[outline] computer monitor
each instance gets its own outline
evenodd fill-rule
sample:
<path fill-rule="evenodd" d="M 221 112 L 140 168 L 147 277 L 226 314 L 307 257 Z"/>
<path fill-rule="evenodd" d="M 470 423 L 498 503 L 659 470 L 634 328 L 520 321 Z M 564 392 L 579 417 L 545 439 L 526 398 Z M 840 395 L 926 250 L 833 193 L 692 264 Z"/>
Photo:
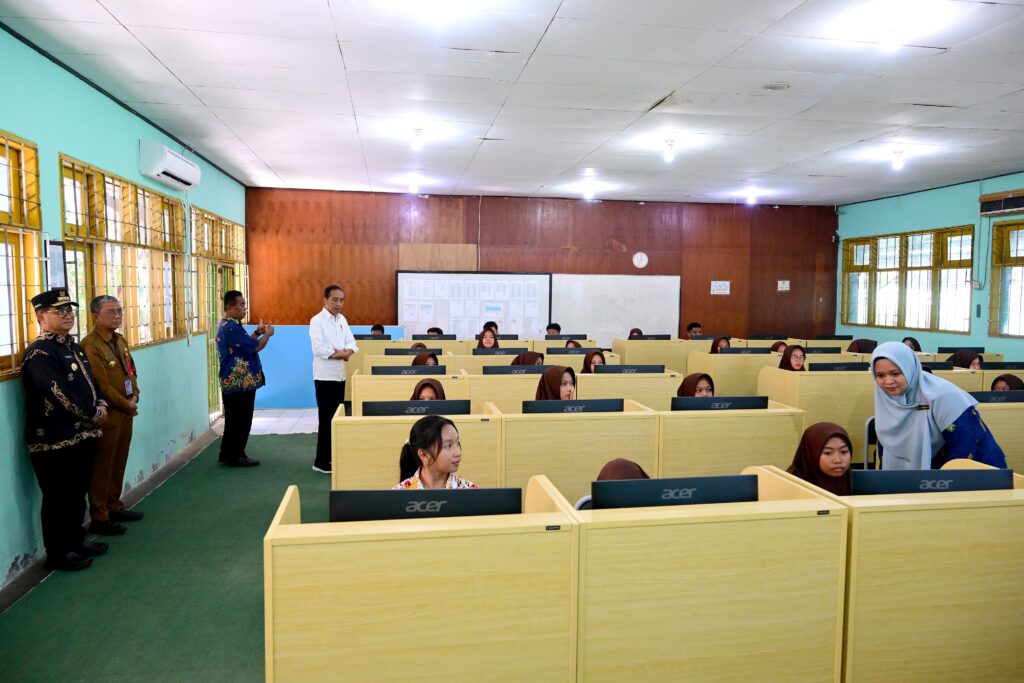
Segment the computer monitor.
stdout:
<path fill-rule="evenodd" d="M 866 362 L 813 362 L 808 365 L 808 371 L 867 371 L 870 367 L 870 363 Z"/>
<path fill-rule="evenodd" d="M 423 353 L 432 354 L 440 356 L 443 352 L 442 349 L 434 348 L 386 348 L 384 351 L 384 355 L 389 356 L 415 356 Z"/>
<path fill-rule="evenodd" d="M 668 334 L 647 334 L 645 335 L 639 335 L 628 337 L 627 336 L 628 340 L 670 340 L 672 337 Z"/>
<path fill-rule="evenodd" d="M 968 392 L 980 403 L 1019 403 L 1024 402 L 1024 391 L 980 391 L 976 392 Z"/>
<path fill-rule="evenodd" d="M 412 401 L 363 401 L 362 406 L 362 416 L 429 415 L 470 415 L 470 400 L 414 400 Z"/>
<path fill-rule="evenodd" d="M 516 334 L 498 334 L 497 337 L 498 340 L 518 340 L 520 335 Z M 477 341 L 480 337 L 480 333 L 474 336 Z"/>
<path fill-rule="evenodd" d="M 456 335 L 452 334 L 433 335 L 427 334 L 412 334 L 412 340 L 455 340 L 457 339 Z"/>
<path fill-rule="evenodd" d="M 717 335 L 704 334 L 700 335 L 690 335 L 689 338 L 691 340 L 703 340 L 712 341 L 716 339 L 723 338 L 730 340 L 733 338 L 729 335 Z"/>
<path fill-rule="evenodd" d="M 939 346 L 936 353 L 954 353 L 960 350 L 969 350 L 981 354 L 985 352 L 985 347 L 973 346 Z"/>
<path fill-rule="evenodd" d="M 817 335 L 813 338 L 816 340 L 853 340 L 853 334 L 846 334 L 842 335 L 836 334 L 830 335 Z"/>
<path fill-rule="evenodd" d="M 484 375 L 523 375 L 542 374 L 550 365 L 509 365 L 493 366 L 487 365 L 482 368 Z"/>
<path fill-rule="evenodd" d="M 587 334 L 546 334 L 544 337 L 545 340 L 583 340 L 587 339 Z"/>
<path fill-rule="evenodd" d="M 1006 469 L 979 470 L 851 470 L 851 495 L 867 495 L 949 491 L 962 491 L 1008 489 L 1013 489 L 1013 471 Z"/>
<path fill-rule="evenodd" d="M 406 366 L 374 366 L 371 371 L 371 375 L 442 375 L 447 374 L 446 366 L 442 365 L 433 366 L 427 365 L 410 365 Z"/>
<path fill-rule="evenodd" d="M 732 396 L 710 397 L 677 397 L 672 397 L 671 410 L 675 411 L 686 410 L 729 410 L 752 409 L 768 409 L 768 396 Z"/>
<path fill-rule="evenodd" d="M 528 352 L 528 348 L 524 347 L 517 347 L 513 348 L 472 348 L 472 355 L 517 355 Z"/>
<path fill-rule="evenodd" d="M 986 361 L 984 364 L 984 370 L 1019 370 L 1024 369 L 1024 362 L 1020 361 Z"/>
<path fill-rule="evenodd" d="M 388 341 L 392 340 L 392 336 L 389 334 L 378 335 L 366 334 L 353 334 L 354 339 L 358 341 L 361 340 L 383 340 Z"/>
<path fill-rule="evenodd" d="M 645 364 L 627 364 L 615 365 L 604 364 L 594 366 L 594 370 L 595 374 L 631 374 L 654 373 L 665 373 L 665 365 Z"/>
<path fill-rule="evenodd" d="M 522 490 L 518 488 L 483 488 L 479 489 L 358 490 L 332 490 L 329 495 L 329 521 L 334 522 L 367 521 L 375 520 L 437 518 L 444 517 L 522 514 Z"/>
<path fill-rule="evenodd" d="M 552 355 L 584 355 L 588 353 L 597 351 L 599 352 L 604 350 L 596 347 L 567 348 L 553 347 L 546 348 L 545 354 Z"/>
<path fill-rule="evenodd" d="M 581 413 L 604 412 L 624 412 L 624 399 L 618 399 L 606 398 L 604 399 L 565 400 L 535 400 L 522 402 L 522 412 L 526 414 L 547 413 Z"/>
<path fill-rule="evenodd" d="M 758 498 L 758 479 L 756 475 L 715 476 L 653 479 L 593 481 L 591 485 L 593 509 L 742 502 L 756 502 Z"/>
<path fill-rule="evenodd" d="M 952 370 L 954 366 L 952 362 L 948 361 L 937 362 L 933 361 L 927 362 L 922 362 L 922 365 L 928 366 L 932 370 Z"/>
<path fill-rule="evenodd" d="M 739 347 L 731 347 L 727 348 L 720 348 L 718 351 L 719 354 L 728 355 L 752 355 L 756 354 L 763 355 L 771 354 L 771 349 L 766 347 L 762 348 L 754 347 L 747 348 Z"/>
<path fill-rule="evenodd" d="M 784 341 L 790 337 L 784 334 L 751 334 L 746 338 L 752 340 L 773 340 Z"/>

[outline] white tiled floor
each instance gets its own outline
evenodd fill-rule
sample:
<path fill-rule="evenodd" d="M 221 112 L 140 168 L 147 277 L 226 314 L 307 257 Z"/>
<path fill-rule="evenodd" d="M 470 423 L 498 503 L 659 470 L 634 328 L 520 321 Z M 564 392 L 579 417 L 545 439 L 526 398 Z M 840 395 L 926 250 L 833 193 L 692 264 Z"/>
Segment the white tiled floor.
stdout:
<path fill-rule="evenodd" d="M 251 435 L 309 433 L 316 433 L 318 426 L 318 418 L 317 409 L 276 409 L 256 410 L 254 414 Z"/>

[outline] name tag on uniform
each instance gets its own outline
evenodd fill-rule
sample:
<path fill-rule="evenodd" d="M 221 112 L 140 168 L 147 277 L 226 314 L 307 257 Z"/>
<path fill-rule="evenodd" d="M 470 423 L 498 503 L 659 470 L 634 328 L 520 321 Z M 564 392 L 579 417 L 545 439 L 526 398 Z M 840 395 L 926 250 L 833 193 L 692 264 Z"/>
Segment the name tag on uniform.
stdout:
<path fill-rule="evenodd" d="M 133 389 L 132 384 L 130 379 L 125 379 L 124 383 L 125 391 L 126 396 L 130 397 L 133 396 Z"/>

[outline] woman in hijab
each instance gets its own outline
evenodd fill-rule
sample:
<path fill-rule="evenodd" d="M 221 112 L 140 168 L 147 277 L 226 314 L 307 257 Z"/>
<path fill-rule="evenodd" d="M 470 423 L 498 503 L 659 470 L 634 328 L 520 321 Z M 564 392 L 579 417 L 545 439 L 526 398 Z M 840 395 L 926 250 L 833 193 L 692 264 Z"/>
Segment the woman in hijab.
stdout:
<path fill-rule="evenodd" d="M 906 345 L 916 352 L 923 352 L 919 342 L 913 337 L 905 337 L 901 342 Z"/>
<path fill-rule="evenodd" d="M 772 345 L 770 350 L 773 352 L 777 352 L 781 353 L 785 351 L 787 347 L 786 341 L 777 341 Z"/>
<path fill-rule="evenodd" d="M 438 359 L 436 355 L 432 353 L 420 353 L 413 358 L 412 365 L 417 366 L 417 365 L 436 366 L 438 365 Z"/>
<path fill-rule="evenodd" d="M 572 339 L 566 341 L 564 348 L 582 348 L 581 344 L 577 341 Z"/>
<path fill-rule="evenodd" d="M 535 365 L 543 365 L 544 361 L 544 354 L 533 352 L 524 352 L 514 357 L 510 365 L 526 365 L 530 366 Z"/>
<path fill-rule="evenodd" d="M 850 468 L 852 453 L 852 444 L 847 431 L 835 423 L 821 422 L 812 425 L 805 430 L 798 446 L 792 462 L 787 471 L 808 482 L 837 495 L 848 495 L 850 490 Z"/>
<path fill-rule="evenodd" d="M 536 393 L 535 400 L 572 400 L 575 390 L 576 378 L 574 370 L 570 367 L 560 366 L 551 366 L 541 375 Z"/>
<path fill-rule="evenodd" d="M 853 353 L 872 353 L 878 344 L 876 340 L 866 339 L 854 339 L 849 345 L 846 352 Z"/>
<path fill-rule="evenodd" d="M 441 384 L 438 380 L 431 378 L 427 378 L 419 381 L 415 387 L 410 400 L 445 400 L 445 393 Z"/>
<path fill-rule="evenodd" d="M 968 458 L 996 467 L 1006 468 L 1005 455 L 982 420 L 976 408 L 977 400 L 951 382 L 923 371 L 919 359 L 907 345 L 888 341 L 878 346 L 872 355 L 871 371 L 875 380 L 875 424 L 880 450 L 883 454 L 883 469 L 908 470 L 937 468 L 952 459 Z"/>
<path fill-rule="evenodd" d="M 782 369 L 793 371 L 805 371 L 806 352 L 803 347 L 799 345 L 790 345 L 784 351 L 778 367 Z"/>
<path fill-rule="evenodd" d="M 622 458 L 616 458 L 606 463 L 602 468 L 597 477 L 597 481 L 621 480 L 650 479 L 649 475 L 635 462 Z"/>
<path fill-rule="evenodd" d="M 677 390 L 677 396 L 682 397 L 714 397 L 714 386 L 713 381 L 710 375 L 701 373 L 694 373 L 686 376 Z"/>
<path fill-rule="evenodd" d="M 995 378 L 991 385 L 991 391 L 1024 391 L 1024 380 L 1017 376 L 1012 374 L 1004 374 Z"/>
<path fill-rule="evenodd" d="M 642 330 L 639 328 L 632 328 L 629 332 L 628 336 L 632 338 L 633 337 L 642 336 L 643 334 Z"/>
<path fill-rule="evenodd" d="M 982 370 L 983 357 L 973 351 L 966 349 L 960 349 L 950 356 L 947 360 L 953 363 L 954 368 L 958 368 L 974 370 Z"/>
<path fill-rule="evenodd" d="M 731 348 L 731 344 L 728 337 L 721 336 L 716 338 L 712 343 L 710 353 L 715 354 L 720 353 L 720 349 L 725 348 Z"/>
<path fill-rule="evenodd" d="M 585 355 L 581 372 L 584 373 L 591 374 L 595 373 L 594 366 L 597 365 L 606 365 L 606 360 L 601 350 L 595 350 L 589 352 Z"/>
<path fill-rule="evenodd" d="M 410 348 L 415 349 L 425 349 L 427 348 L 425 344 L 421 342 L 416 342 L 410 346 Z"/>
<path fill-rule="evenodd" d="M 480 333 L 476 349 L 477 348 L 494 349 L 499 348 L 499 346 L 496 334 L 491 328 L 486 328 Z"/>

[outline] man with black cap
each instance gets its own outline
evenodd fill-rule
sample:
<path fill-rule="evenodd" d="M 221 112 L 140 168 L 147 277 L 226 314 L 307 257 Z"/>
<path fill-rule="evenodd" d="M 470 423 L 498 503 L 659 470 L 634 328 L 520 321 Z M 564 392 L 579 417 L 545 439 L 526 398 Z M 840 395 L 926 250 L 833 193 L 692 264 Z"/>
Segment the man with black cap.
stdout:
<path fill-rule="evenodd" d="M 26 420 L 25 439 L 42 495 L 41 518 L 44 544 L 47 552 L 46 568 L 74 571 L 88 567 L 94 557 L 107 552 L 108 544 L 86 540 L 83 526 L 86 494 L 89 487 L 97 440 L 102 433 L 100 427 L 107 417 L 107 404 L 102 398 L 85 352 L 74 340 L 69 331 L 74 327 L 77 303 L 71 300 L 68 289 L 51 289 L 31 298 L 39 326 L 39 336 L 26 348 L 21 369 L 24 388 Z"/>

